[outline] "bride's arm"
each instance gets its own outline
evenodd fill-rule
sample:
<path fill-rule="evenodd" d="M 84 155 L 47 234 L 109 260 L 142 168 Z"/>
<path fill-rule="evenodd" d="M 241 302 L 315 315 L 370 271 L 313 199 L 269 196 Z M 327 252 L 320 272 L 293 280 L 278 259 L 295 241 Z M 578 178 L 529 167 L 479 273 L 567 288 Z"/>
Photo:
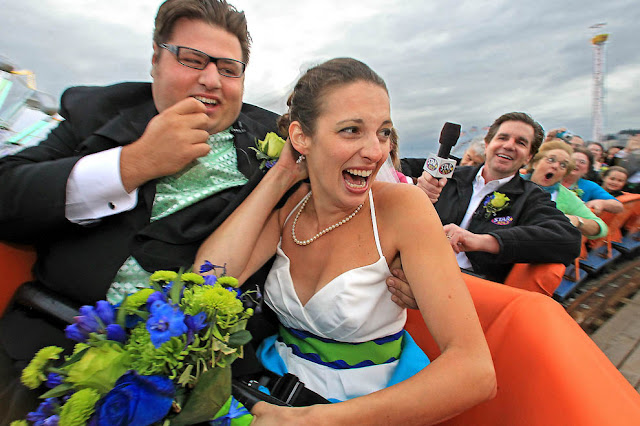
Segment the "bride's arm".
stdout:
<path fill-rule="evenodd" d="M 257 404 L 252 411 L 259 416 L 255 424 L 268 424 L 274 417 L 295 415 L 306 424 L 431 424 L 445 420 L 495 395 L 496 387 L 495 374 L 489 350 L 472 301 L 450 246 L 444 235 L 440 221 L 431 203 L 422 191 L 409 185 L 395 185 L 390 192 L 386 189 L 374 193 L 383 247 L 393 247 L 399 250 L 404 270 L 426 324 L 443 353 L 418 374 L 398 384 L 371 394 L 341 403 L 285 410 L 264 404 Z"/>
<path fill-rule="evenodd" d="M 277 203 L 294 184 L 306 176 L 305 164 L 297 164 L 293 159 L 293 150 L 288 142 L 282 152 L 280 160 L 266 174 L 259 184 L 243 202 L 204 242 L 197 252 L 194 266 L 195 270 L 207 260 L 217 265 L 226 264 L 227 274 L 235 277 L 242 283 L 261 267 L 274 254 L 280 234 L 280 227 L 278 219 L 278 210 L 274 210 Z"/>

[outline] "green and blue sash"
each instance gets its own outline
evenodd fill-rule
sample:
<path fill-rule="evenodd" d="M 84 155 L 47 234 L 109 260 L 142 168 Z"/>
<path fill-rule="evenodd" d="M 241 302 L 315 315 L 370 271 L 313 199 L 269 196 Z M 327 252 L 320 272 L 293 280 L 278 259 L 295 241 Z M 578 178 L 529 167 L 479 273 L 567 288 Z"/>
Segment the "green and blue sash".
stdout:
<path fill-rule="evenodd" d="M 281 325 L 279 331 L 279 339 L 289 347 L 295 355 L 312 362 L 336 369 L 344 369 L 357 368 L 394 362 L 399 359 L 402 349 L 404 329 L 392 335 L 365 342 L 357 343 L 341 342 L 317 336 L 306 331 L 287 328 Z"/>

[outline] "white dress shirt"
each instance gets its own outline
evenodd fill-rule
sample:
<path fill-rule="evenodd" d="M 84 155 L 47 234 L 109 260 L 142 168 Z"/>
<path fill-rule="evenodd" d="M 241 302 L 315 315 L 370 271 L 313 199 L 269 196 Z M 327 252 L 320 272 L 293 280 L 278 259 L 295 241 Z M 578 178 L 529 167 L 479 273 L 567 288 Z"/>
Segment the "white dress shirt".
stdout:
<path fill-rule="evenodd" d="M 463 220 L 459 226 L 464 229 L 467 229 L 474 213 L 478 208 L 483 199 L 488 195 L 497 190 L 502 186 L 514 178 L 515 174 L 509 177 L 490 181 L 491 182 L 486 183 L 482 175 L 484 169 L 483 165 L 479 170 L 473 182 L 473 193 Z M 465 252 L 459 252 L 456 256 L 460 268 L 473 270 L 472 266 Z"/>
<path fill-rule="evenodd" d="M 65 217 L 73 223 L 84 225 L 93 223 L 105 217 L 133 209 L 137 203 L 137 189 L 128 194 L 122 183 L 120 171 L 120 157 L 122 146 L 82 157 L 74 166 L 67 182 L 65 208 Z"/>

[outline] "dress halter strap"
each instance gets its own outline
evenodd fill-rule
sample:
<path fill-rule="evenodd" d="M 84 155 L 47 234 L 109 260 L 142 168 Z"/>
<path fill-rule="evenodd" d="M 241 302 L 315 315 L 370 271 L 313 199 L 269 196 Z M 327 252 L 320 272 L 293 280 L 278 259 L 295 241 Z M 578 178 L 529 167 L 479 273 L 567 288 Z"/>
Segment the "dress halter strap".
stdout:
<path fill-rule="evenodd" d="M 310 191 L 295 205 L 286 218 L 284 223 L 286 224 L 295 211 L 300 207 L 307 197 L 311 191 Z"/>
<path fill-rule="evenodd" d="M 380 257 L 383 257 L 383 254 L 379 238 L 377 223 L 374 204 L 372 190 L 369 190 L 370 210 L 375 242 Z"/>

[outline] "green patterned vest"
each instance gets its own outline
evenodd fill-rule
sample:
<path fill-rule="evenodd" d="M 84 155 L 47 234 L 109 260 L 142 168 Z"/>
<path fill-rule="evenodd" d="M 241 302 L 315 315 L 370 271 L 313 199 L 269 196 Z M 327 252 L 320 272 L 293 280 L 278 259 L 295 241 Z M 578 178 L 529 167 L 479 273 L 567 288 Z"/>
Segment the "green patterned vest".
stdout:
<path fill-rule="evenodd" d="M 151 215 L 152 222 L 163 218 L 213 195 L 229 188 L 246 184 L 248 179 L 237 169 L 237 160 L 233 137 L 229 128 L 219 133 L 210 136 L 207 142 L 211 148 L 209 154 L 196 160 L 183 170 L 173 175 L 164 177 L 158 180 Z M 111 303 L 120 303 L 126 295 L 146 287 L 151 274 L 142 268 L 134 257 L 129 257 L 117 273 L 112 284 L 107 293 L 107 300 Z"/>

